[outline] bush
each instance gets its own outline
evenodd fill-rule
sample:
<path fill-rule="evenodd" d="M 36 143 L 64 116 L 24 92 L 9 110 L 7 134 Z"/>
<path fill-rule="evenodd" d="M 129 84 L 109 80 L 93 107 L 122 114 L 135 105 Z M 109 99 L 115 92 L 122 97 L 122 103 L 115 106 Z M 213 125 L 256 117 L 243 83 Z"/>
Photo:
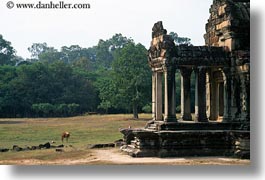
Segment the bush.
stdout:
<path fill-rule="evenodd" d="M 37 115 L 35 116 L 44 117 L 61 116 L 65 117 L 66 116 L 72 116 L 78 114 L 79 112 L 80 105 L 79 104 L 71 103 L 73 104 L 68 104 L 62 103 L 64 104 L 59 104 L 53 105 L 49 103 L 40 103 L 38 104 L 33 104 L 32 107 L 33 112 Z"/>
<path fill-rule="evenodd" d="M 68 112 L 68 108 L 67 104 L 63 103 L 64 104 L 57 104 L 56 107 L 56 112 L 57 116 L 67 116 Z"/>
<path fill-rule="evenodd" d="M 150 103 L 148 104 L 146 104 L 142 109 L 143 112 L 147 113 L 151 113 L 152 111 L 152 104 Z"/>
<path fill-rule="evenodd" d="M 78 104 L 73 103 L 71 104 L 66 105 L 68 106 L 68 114 L 70 115 L 74 115 L 78 114 L 79 109 L 80 105 Z"/>
<path fill-rule="evenodd" d="M 52 104 L 48 103 L 41 103 L 37 104 L 33 104 L 32 106 L 32 110 L 36 113 L 37 113 L 37 115 L 42 117 L 44 116 L 46 117 L 51 115 L 52 113 L 53 115 L 54 106 Z"/>

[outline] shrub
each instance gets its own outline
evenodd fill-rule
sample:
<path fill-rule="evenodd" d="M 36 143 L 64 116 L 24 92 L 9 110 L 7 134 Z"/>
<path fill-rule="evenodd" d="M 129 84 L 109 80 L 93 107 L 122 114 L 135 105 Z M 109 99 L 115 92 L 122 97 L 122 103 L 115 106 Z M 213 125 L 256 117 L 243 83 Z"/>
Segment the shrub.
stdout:
<path fill-rule="evenodd" d="M 142 109 L 143 112 L 147 113 L 151 113 L 152 111 L 152 104 L 150 103 L 148 104 L 146 104 Z"/>
<path fill-rule="evenodd" d="M 38 104 L 33 104 L 32 106 L 32 110 L 36 113 L 37 113 L 38 116 L 44 116 L 46 117 L 51 115 L 52 113 L 53 115 L 54 106 L 52 104 L 48 103 L 40 103 Z"/>

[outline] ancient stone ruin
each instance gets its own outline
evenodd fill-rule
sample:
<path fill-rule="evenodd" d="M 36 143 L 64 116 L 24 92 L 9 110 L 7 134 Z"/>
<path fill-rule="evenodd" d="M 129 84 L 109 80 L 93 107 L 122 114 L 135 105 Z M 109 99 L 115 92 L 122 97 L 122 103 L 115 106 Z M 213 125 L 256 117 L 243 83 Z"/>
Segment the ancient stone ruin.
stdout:
<path fill-rule="evenodd" d="M 208 156 L 212 155 L 223 156 L 232 156 L 242 158 L 250 158 L 250 41 L 250 4 L 249 0 L 214 0 L 210 8 L 210 16 L 206 25 L 205 46 L 192 46 L 182 45 L 176 46 L 171 36 L 167 35 L 167 31 L 164 28 L 161 21 L 154 24 L 152 31 L 152 37 L 151 46 L 149 50 L 148 62 L 152 71 L 152 120 L 143 129 L 125 129 L 121 131 L 124 135 L 127 144 L 122 147 L 122 150 L 127 152 L 132 156 L 136 157 L 157 156 L 163 157 L 174 156 Z M 175 78 L 175 73 L 181 73 L 181 116 L 178 120 L 176 117 L 176 104 L 175 91 L 176 87 Z M 195 116 L 193 119 L 191 113 L 191 82 L 190 84 L 191 73 L 195 73 Z"/>

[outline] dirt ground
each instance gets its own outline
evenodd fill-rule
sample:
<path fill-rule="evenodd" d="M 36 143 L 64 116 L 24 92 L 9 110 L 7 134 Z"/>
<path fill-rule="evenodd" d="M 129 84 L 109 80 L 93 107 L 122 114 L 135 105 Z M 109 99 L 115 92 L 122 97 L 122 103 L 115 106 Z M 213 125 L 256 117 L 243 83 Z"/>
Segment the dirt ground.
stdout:
<path fill-rule="evenodd" d="M 96 149 L 89 152 L 85 158 L 79 159 L 58 159 L 53 161 L 47 160 L 30 159 L 10 160 L 6 160 L 0 161 L 0 164 L 5 164 L 28 165 L 98 165 L 102 164 L 107 165 L 107 164 L 112 165 L 112 164 L 117 165 L 250 165 L 250 160 L 244 160 L 231 158 L 217 157 L 196 157 L 174 158 L 159 158 L 155 157 L 141 158 L 135 158 L 131 157 L 123 153 L 119 151 L 121 150 L 114 148 L 116 149 Z"/>

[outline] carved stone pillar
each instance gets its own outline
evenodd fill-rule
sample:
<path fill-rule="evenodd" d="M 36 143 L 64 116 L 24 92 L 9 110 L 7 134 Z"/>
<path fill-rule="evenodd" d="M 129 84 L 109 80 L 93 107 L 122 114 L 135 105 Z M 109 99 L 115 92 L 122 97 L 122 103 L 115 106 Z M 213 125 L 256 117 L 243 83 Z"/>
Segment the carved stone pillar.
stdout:
<path fill-rule="evenodd" d="M 241 87 L 241 115 L 240 120 L 243 121 L 250 121 L 250 77 L 248 73 L 243 73 L 242 75 L 241 82 L 242 80 Z"/>
<path fill-rule="evenodd" d="M 155 115 L 156 119 L 154 120 L 158 121 L 162 121 L 163 120 L 162 115 L 162 73 L 160 72 L 156 72 L 155 75 L 156 82 L 155 83 L 156 87 L 155 92 Z"/>
<path fill-rule="evenodd" d="M 231 86 L 231 75 L 230 68 L 224 68 L 222 72 L 224 80 L 224 107 L 223 118 L 223 122 L 231 122 L 232 120 L 231 110 L 232 104 L 231 89 L 232 91 Z"/>
<path fill-rule="evenodd" d="M 190 105 L 190 76 L 191 78 L 192 69 L 188 68 L 182 68 L 180 69 L 181 75 L 181 119 L 184 120 L 192 120 Z"/>
<path fill-rule="evenodd" d="M 176 122 L 176 110 L 175 93 L 175 69 L 171 69 L 164 72 L 165 90 L 165 97 L 164 102 L 165 100 L 164 109 L 165 107 L 164 114 L 164 121 L 169 122 Z"/>
<path fill-rule="evenodd" d="M 152 72 L 152 119 L 155 120 L 156 120 L 156 72 Z"/>
<path fill-rule="evenodd" d="M 195 121 L 198 122 L 208 122 L 207 116 L 206 113 L 206 69 L 203 67 L 198 67 L 195 71 L 196 76 L 195 89 Z"/>
<path fill-rule="evenodd" d="M 250 121 L 250 73 L 247 73 L 246 76 L 245 80 L 246 92 L 246 114 L 247 112 L 246 119 L 248 121 Z"/>

